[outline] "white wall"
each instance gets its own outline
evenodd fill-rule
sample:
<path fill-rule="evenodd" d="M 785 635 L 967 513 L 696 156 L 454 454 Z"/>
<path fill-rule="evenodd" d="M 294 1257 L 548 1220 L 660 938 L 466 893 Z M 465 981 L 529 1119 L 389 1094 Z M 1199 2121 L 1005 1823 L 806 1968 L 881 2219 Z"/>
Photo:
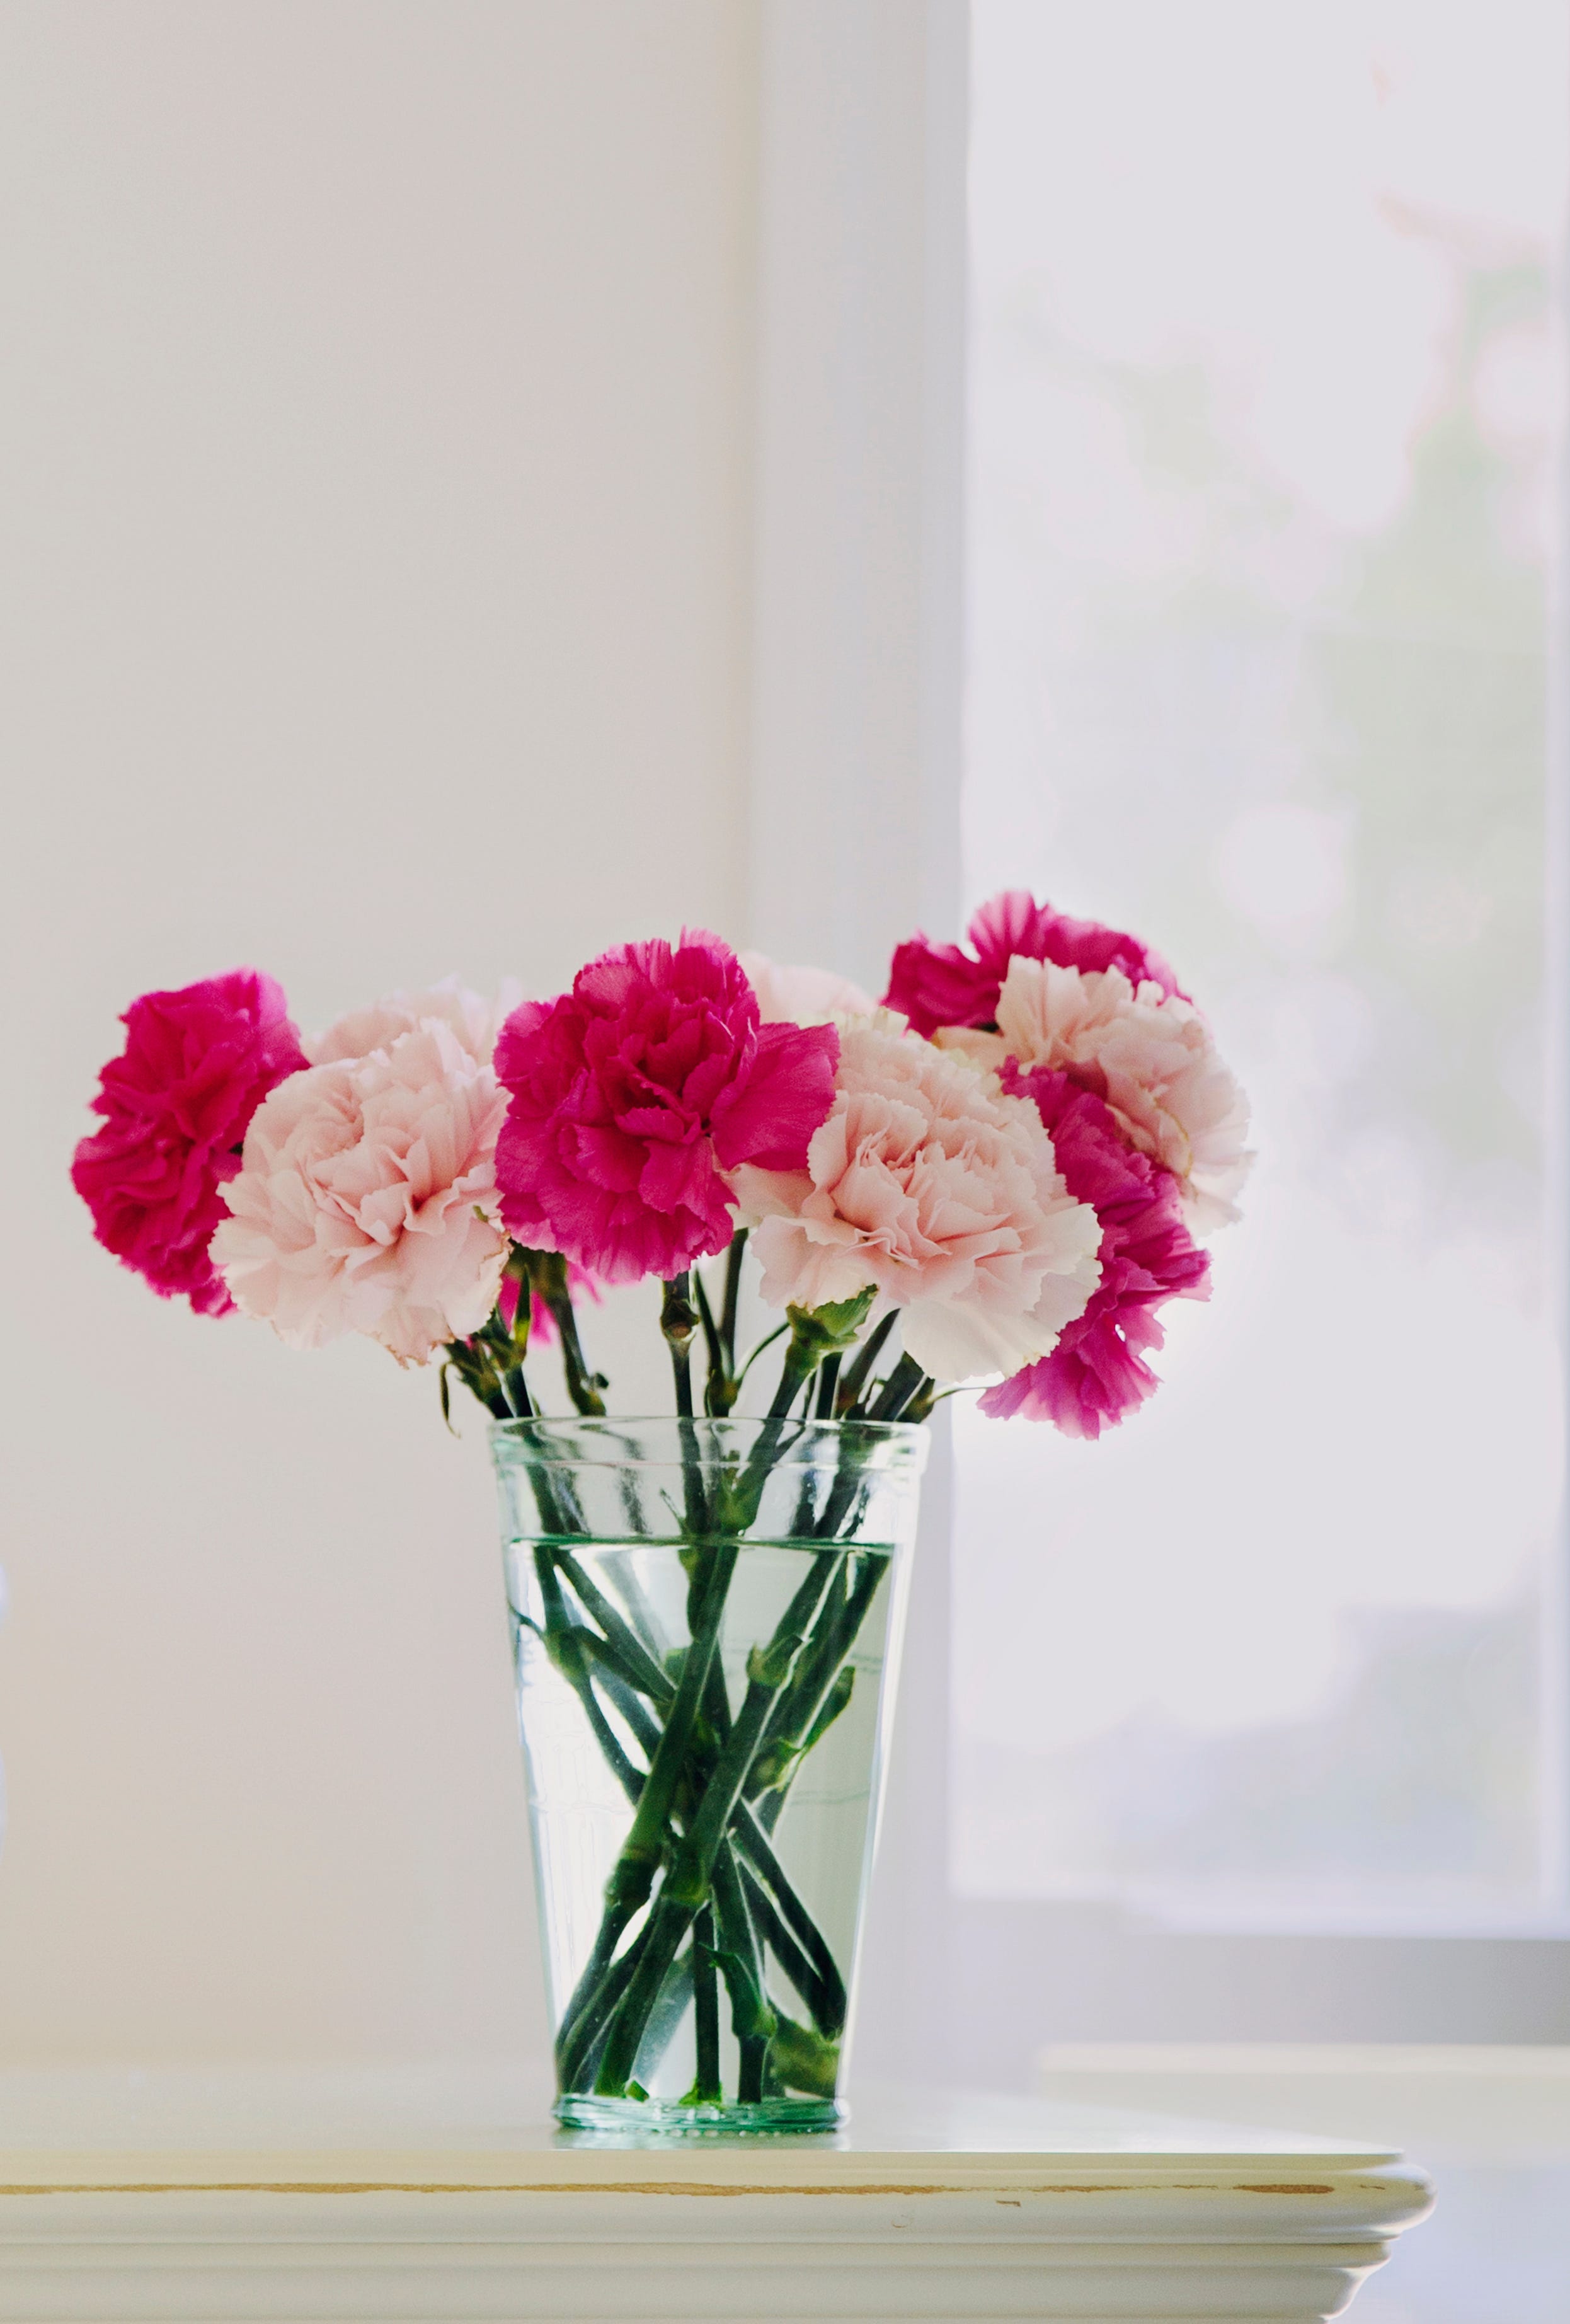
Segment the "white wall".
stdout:
<path fill-rule="evenodd" d="M 0 2052 L 11 2058 L 528 2052 L 543 2043 L 491 1495 L 479 1426 L 445 1437 L 432 1385 L 363 1343 L 302 1357 L 239 1320 L 216 1324 L 161 1303 L 94 1246 L 65 1172 L 118 1011 L 137 991 L 252 961 L 280 977 L 308 1028 L 381 990 L 448 972 L 549 991 L 604 943 L 693 920 L 739 927 L 743 889 L 756 59 L 753 0 L 12 0 L 0 17 L 0 272 L 7 984 L 5 1506 L 12 1609 L 0 1637 L 0 1736 L 11 1799 L 0 1881 Z M 601 1340 L 626 1382 L 625 1329 Z"/>
<path fill-rule="evenodd" d="M 956 926 L 959 903 L 964 316 L 969 26 L 967 0 L 763 0 L 760 85 L 758 351 L 748 919 L 757 943 L 782 958 L 827 961 L 880 991 L 893 945 L 919 923 L 937 931 Z M 939 2080 L 965 2071 L 950 2041 L 959 1971 L 947 1881 L 950 1468 L 946 1410 L 938 1416 L 925 1482 L 882 1840 L 869 1903 L 852 2067 L 856 2080 Z"/>

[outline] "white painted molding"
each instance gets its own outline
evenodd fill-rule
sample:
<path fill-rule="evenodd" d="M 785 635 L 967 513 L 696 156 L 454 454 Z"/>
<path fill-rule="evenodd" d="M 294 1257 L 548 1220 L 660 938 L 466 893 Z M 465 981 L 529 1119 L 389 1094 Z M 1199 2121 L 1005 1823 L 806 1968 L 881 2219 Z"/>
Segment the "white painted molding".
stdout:
<path fill-rule="evenodd" d="M 885 2099 L 837 2137 L 608 2148 L 553 2136 L 543 2125 L 506 2127 L 505 2078 L 475 2076 L 465 2116 L 461 2078 L 423 2078 L 408 2075 L 139 2077 L 0 2076 L 0 2122 L 70 2122 L 73 2135 L 0 2151 L 0 2320 L 15 2324 L 225 2324 L 243 2318 L 274 2324 L 469 2324 L 469 2319 L 1229 2319 L 1229 2324 L 1315 2324 L 1339 2312 L 1398 2233 L 1428 2209 L 1427 2181 L 1384 2149 L 1019 2099 Z"/>
<path fill-rule="evenodd" d="M 1159 2190 L 1082 2197 L 952 2199 L 745 2197 L 721 2205 L 702 2197 L 370 2194 L 31 2198 L 11 2201 L 0 2259 L 0 2316 L 12 2324 L 318 2324 L 326 2317 L 364 2324 L 469 2324 L 469 2319 L 756 2319 L 758 2324 L 832 2319 L 1116 2319 L 1172 2324 L 1180 2318 L 1244 2324 L 1323 2324 L 1386 2257 L 1391 2229 L 1421 2212 L 1421 2190 L 1387 2180 L 1375 2228 L 1363 2216 L 1285 2233 L 1278 2218 L 1217 2217 L 1207 2230 L 1162 2216 Z"/>
<path fill-rule="evenodd" d="M 761 100 L 759 341 L 749 862 L 749 940 L 776 956 L 830 964 L 880 991 L 893 944 L 921 921 L 945 934 L 958 911 L 968 14 L 966 0 L 764 0 Z"/>

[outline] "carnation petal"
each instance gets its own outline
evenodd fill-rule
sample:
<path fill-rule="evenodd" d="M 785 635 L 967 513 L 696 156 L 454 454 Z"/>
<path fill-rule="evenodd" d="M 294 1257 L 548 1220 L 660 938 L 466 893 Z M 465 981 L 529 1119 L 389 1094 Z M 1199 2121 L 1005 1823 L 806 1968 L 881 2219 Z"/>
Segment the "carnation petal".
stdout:
<path fill-rule="evenodd" d="M 748 1070 L 721 1093 L 713 1109 L 714 1149 L 721 1168 L 732 1169 L 745 1163 L 787 1170 L 800 1167 L 813 1135 L 829 1113 L 834 1097 L 834 1074 L 840 1050 L 840 1036 L 831 1024 L 801 1028 L 785 1023 L 760 1027 Z"/>
<path fill-rule="evenodd" d="M 1040 1068 L 1027 1075 L 1012 1069 L 1008 1085 L 1033 1102 L 1051 1134 L 1067 1186 L 1096 1209 L 1101 1225 L 1100 1280 L 1080 1316 L 1068 1320 L 1053 1351 L 985 1392 L 979 1408 L 989 1416 L 1019 1416 L 1051 1422 L 1066 1434 L 1092 1439 L 1137 1408 L 1160 1383 L 1143 1355 L 1161 1345 L 1163 1334 L 1155 1311 L 1171 1297 L 1208 1297 L 1208 1258 L 1191 1238 L 1180 1189 L 1171 1173 L 1125 1141 L 1112 1111 L 1063 1072 Z"/>
<path fill-rule="evenodd" d="M 757 993 L 762 1023 L 786 1022 L 804 1027 L 833 1021 L 849 1015 L 871 1015 L 877 1005 L 860 987 L 831 972 L 811 966 L 782 964 L 754 950 L 740 952 L 739 961 Z"/>
<path fill-rule="evenodd" d="M 96 1238 L 163 1296 L 184 1296 L 198 1314 L 231 1313 L 233 1302 L 213 1267 L 207 1246 L 224 1214 L 222 1190 L 236 1168 L 234 1152 L 265 1095 L 307 1064 L 281 990 L 272 979 L 247 967 L 182 989 L 142 994 L 125 1013 L 126 1040 L 123 1054 L 104 1067 L 93 1107 L 104 1126 L 77 1145 L 72 1166 L 73 1185 L 92 1211 Z"/>
<path fill-rule="evenodd" d="M 808 1145 L 806 1172 L 738 1172 L 737 1198 L 759 1221 L 756 1245 L 766 1267 L 765 1296 L 776 1304 L 818 1305 L 872 1285 L 902 1311 L 905 1350 L 937 1378 L 951 1379 L 1018 1368 L 1050 1350 L 1065 1318 L 1081 1311 L 1097 1279 L 1100 1227 L 1093 1212 L 1070 1195 L 1057 1174 L 1051 1141 L 1033 1105 L 887 1018 L 843 1024 L 833 1111 Z"/>
<path fill-rule="evenodd" d="M 1247 1102 L 1220 1056 L 1207 1022 L 1192 1003 L 1148 980 L 1136 988 L 1118 967 L 1092 973 L 1017 957 L 1010 963 L 998 1001 L 998 1024 L 1010 1053 L 1022 1068 L 1065 1071 L 1106 1098 L 1127 1141 L 1173 1172 L 1194 1225 L 1204 1231 L 1236 1218 L 1235 1198 L 1250 1170 Z"/>
<path fill-rule="evenodd" d="M 1026 890 L 1006 890 L 977 911 L 968 931 L 970 952 L 954 945 L 937 945 L 920 934 L 896 949 L 886 1003 L 904 1014 L 916 1030 L 932 1037 L 940 1028 L 988 1028 L 996 1021 L 1000 988 L 1012 959 L 1024 958 L 1098 973 L 1116 967 L 1135 984 L 1150 980 L 1164 993 L 1177 993 L 1176 979 L 1164 961 L 1137 938 L 1098 923 L 1078 919 L 1035 902 Z"/>
<path fill-rule="evenodd" d="M 366 1054 L 326 1061 L 282 1084 L 258 1110 L 248 1132 L 240 1173 L 224 1191 L 231 1216 L 214 1237 L 214 1256 L 238 1307 L 269 1321 L 290 1344 L 313 1347 L 353 1331 L 368 1333 L 405 1363 L 425 1363 L 445 1341 L 478 1329 L 496 1300 L 510 1242 L 494 1217 L 494 1150 L 506 1103 L 489 1065 L 476 1058 L 460 1027 L 429 1016 Z"/>
<path fill-rule="evenodd" d="M 730 1192 L 718 1169 L 762 1161 L 799 1163 L 832 1097 L 832 1030 L 759 1026 L 757 999 L 733 953 L 705 931 L 686 931 L 678 947 L 658 941 L 620 947 L 587 965 L 556 1001 L 513 1012 L 497 1045 L 497 1067 L 510 1101 L 495 1162 L 504 1219 L 523 1241 L 560 1251 L 605 1282 L 654 1273 L 668 1277 L 725 1246 L 733 1230 Z"/>
<path fill-rule="evenodd" d="M 424 991 L 399 991 L 342 1017 L 307 1047 L 311 1064 L 342 1061 L 389 1048 L 394 1040 L 423 1023 L 444 1022 L 477 1063 L 487 1063 L 491 1059 L 500 1023 L 517 1001 L 517 986 L 508 986 L 495 1004 L 464 987 L 454 974 Z"/>

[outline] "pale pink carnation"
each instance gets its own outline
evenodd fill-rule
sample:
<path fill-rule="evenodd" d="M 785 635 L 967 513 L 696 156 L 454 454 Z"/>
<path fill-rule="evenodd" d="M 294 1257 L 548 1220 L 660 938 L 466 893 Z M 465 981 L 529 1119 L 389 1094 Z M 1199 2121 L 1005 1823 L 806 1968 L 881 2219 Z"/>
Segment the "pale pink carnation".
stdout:
<path fill-rule="evenodd" d="M 832 972 L 810 965 L 780 964 L 758 951 L 743 951 L 737 956 L 757 994 L 761 1021 L 794 1023 L 803 1027 L 838 1020 L 845 1016 L 871 1015 L 878 1005 L 859 986 Z"/>
<path fill-rule="evenodd" d="M 490 1064 L 501 1022 L 522 998 L 516 981 L 507 980 L 494 1002 L 464 987 L 454 974 L 422 992 L 398 991 L 371 1005 L 345 1014 L 306 1047 L 312 1065 L 366 1056 L 432 1019 L 445 1023 L 476 1063 Z"/>
<path fill-rule="evenodd" d="M 1092 973 L 1016 956 L 1010 962 L 997 1005 L 998 1040 L 1023 1070 L 1061 1070 L 1105 1101 L 1130 1145 L 1155 1159 L 1177 1177 L 1191 1224 L 1203 1231 L 1233 1222 L 1238 1215 L 1235 1199 L 1250 1169 L 1247 1100 L 1217 1052 L 1207 1022 L 1191 1002 L 1148 980 L 1135 987 L 1118 967 Z M 945 1037 L 974 1056 L 987 1037 L 970 1033 Z"/>
<path fill-rule="evenodd" d="M 281 1084 L 251 1120 L 239 1175 L 223 1191 L 232 1216 L 216 1230 L 211 1254 L 240 1309 L 270 1321 L 288 1344 L 309 1348 L 354 1331 L 374 1337 L 403 1363 L 423 1363 L 446 1341 L 475 1332 L 495 1305 L 510 1242 L 498 1220 L 493 1154 L 506 1102 L 493 1074 L 446 1022 L 428 1017 L 368 1054 L 323 1062 Z"/>
<path fill-rule="evenodd" d="M 902 1019 L 887 1014 L 842 1027 L 834 1107 L 808 1146 L 806 1169 L 794 1172 L 742 1167 L 732 1177 L 742 1212 L 758 1221 L 753 1243 L 763 1266 L 765 1300 L 813 1307 L 850 1296 L 870 1284 L 899 1310 L 905 1351 L 932 1375 L 946 1381 L 1014 1370 L 1050 1352 L 1064 1325 L 1082 1312 L 1098 1280 L 1099 1225 L 1094 1211 L 1069 1195 L 1036 1107 L 905 1028 Z"/>

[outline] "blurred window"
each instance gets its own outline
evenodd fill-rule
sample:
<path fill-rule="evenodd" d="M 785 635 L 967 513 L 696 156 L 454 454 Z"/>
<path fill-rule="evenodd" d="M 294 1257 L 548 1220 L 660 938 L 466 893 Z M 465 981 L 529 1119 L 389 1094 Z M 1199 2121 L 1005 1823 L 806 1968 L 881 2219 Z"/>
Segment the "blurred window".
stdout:
<path fill-rule="evenodd" d="M 954 1685 L 954 1884 L 972 1899 L 1113 1895 L 1217 1925 L 1346 1923 L 1446 1931 L 1548 1919 L 1562 1903 L 1567 1689 L 1561 1601 L 1562 1014 L 1560 930 L 1544 903 L 1551 824 L 1549 632 L 1560 488 L 1560 234 L 1570 149 L 1570 8 L 1564 0 L 975 0 L 965 879 L 970 903 L 1013 884 L 1148 936 L 1207 1010 L 1254 1102 L 1258 1160 L 1243 1224 L 1216 1240 L 1214 1303 L 1171 1308 L 1162 1390 L 1143 1414 L 1094 1447 L 960 1410 Z"/>

